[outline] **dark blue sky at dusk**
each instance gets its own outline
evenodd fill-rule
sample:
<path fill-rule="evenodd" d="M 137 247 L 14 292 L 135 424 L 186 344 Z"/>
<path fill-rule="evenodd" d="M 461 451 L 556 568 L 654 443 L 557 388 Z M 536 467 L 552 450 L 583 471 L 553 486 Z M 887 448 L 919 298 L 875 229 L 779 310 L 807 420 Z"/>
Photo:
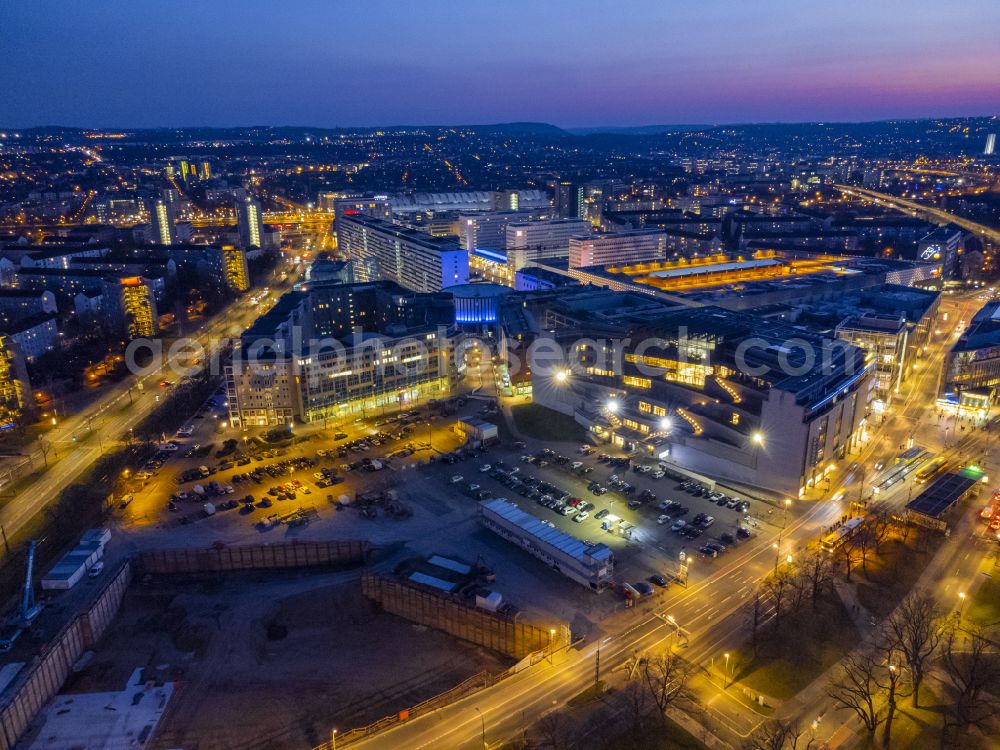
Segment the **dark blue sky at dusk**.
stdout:
<path fill-rule="evenodd" d="M 470 124 L 529 120 L 571 126 L 869 119 L 1000 114 L 1000 0 L 843 0 L 839 2 L 633 0 L 627 3 L 585 0 L 509 0 L 505 2 L 240 0 L 162 1 L 147 0 L 0 0 L 0 125 L 154 126 Z"/>

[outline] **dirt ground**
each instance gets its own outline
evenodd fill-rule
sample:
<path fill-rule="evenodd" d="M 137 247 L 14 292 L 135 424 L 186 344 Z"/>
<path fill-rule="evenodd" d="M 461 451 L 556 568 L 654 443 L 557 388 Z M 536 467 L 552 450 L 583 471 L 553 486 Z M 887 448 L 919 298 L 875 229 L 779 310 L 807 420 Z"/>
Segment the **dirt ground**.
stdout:
<path fill-rule="evenodd" d="M 118 618 L 104 636 L 88 668 L 69 682 L 63 692 L 88 692 L 122 688 L 134 667 L 145 667 L 147 679 L 177 680 L 179 688 L 151 746 L 155 750 L 171 748 L 275 750 L 308 748 L 326 740 L 332 726 L 343 732 L 433 696 L 481 670 L 502 671 L 511 663 L 503 657 L 377 610 L 361 596 L 356 574 L 344 573 L 241 576 L 237 578 L 136 583 L 128 593 Z"/>

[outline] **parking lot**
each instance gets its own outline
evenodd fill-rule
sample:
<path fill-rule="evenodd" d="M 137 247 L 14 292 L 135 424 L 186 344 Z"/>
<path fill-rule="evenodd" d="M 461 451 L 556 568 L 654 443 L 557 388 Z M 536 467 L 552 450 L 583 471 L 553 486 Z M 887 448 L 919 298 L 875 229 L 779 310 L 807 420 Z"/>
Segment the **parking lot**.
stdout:
<path fill-rule="evenodd" d="M 692 581 L 709 574 L 733 548 L 752 543 L 771 507 L 727 492 L 715 494 L 706 487 L 671 475 L 654 461 L 636 461 L 589 446 L 519 439 L 506 433 L 500 444 L 481 451 L 464 446 L 453 428 L 458 417 L 483 416 L 489 403 L 480 399 L 454 401 L 448 414 L 428 406 L 327 427 L 296 428 L 273 445 L 256 436 L 241 435 L 237 443 L 223 427 L 222 401 L 217 398 L 201 408 L 190 435 L 175 436 L 177 448 L 161 453 L 162 464 L 130 492 L 134 499 L 117 511 L 129 548 L 202 547 L 289 540 L 365 539 L 380 549 L 378 562 L 386 569 L 409 557 L 442 552 L 473 562 L 479 557 L 496 570 L 498 590 L 530 617 L 545 619 L 554 615 L 575 623 L 579 633 L 601 628 L 598 621 L 625 606 L 621 594 L 595 596 L 481 526 L 478 520 L 478 500 L 503 496 L 549 524 L 583 540 L 608 544 L 616 556 L 616 578 L 626 594 L 663 594 L 672 589 L 682 550 L 689 562 Z"/>
<path fill-rule="evenodd" d="M 659 569 L 646 575 L 644 582 L 664 586 L 675 570 L 681 550 L 709 561 L 725 554 L 727 550 L 750 539 L 758 520 L 752 515 L 753 503 L 740 495 L 713 490 L 698 482 L 676 475 L 668 476 L 669 467 L 649 462 L 636 463 L 627 458 L 601 452 L 589 445 L 580 446 L 570 455 L 561 454 L 550 448 L 515 454 L 528 448 L 522 441 L 507 451 L 498 451 L 501 457 L 486 461 L 451 464 L 458 473 L 446 477 L 446 486 L 478 500 L 499 496 L 511 500 L 555 528 L 585 540 L 603 542 L 615 549 L 620 573 L 630 572 L 628 563 L 637 548 L 662 559 Z"/>
<path fill-rule="evenodd" d="M 125 526 L 134 531 L 146 527 L 165 529 L 208 522 L 220 515 L 237 515 L 247 528 L 263 531 L 278 527 L 299 528 L 318 518 L 321 511 L 339 512 L 365 494 L 376 494 L 391 487 L 398 479 L 398 472 L 458 446 L 461 440 L 450 428 L 449 422 L 427 408 L 354 422 L 325 430 L 321 428 L 290 430 L 269 441 L 259 435 L 234 437 L 221 426 L 224 415 L 219 394 L 208 401 L 177 435 L 161 444 L 156 454 L 136 472 L 125 495 L 117 501 L 119 516 Z M 406 509 L 398 503 L 392 511 L 405 514 Z"/>

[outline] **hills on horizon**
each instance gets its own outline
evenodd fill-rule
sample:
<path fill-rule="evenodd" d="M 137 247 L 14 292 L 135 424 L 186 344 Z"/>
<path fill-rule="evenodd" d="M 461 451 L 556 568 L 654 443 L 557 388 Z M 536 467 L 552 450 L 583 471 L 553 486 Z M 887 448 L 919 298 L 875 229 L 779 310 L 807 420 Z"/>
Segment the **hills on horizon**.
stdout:
<path fill-rule="evenodd" d="M 829 121 L 773 122 L 661 124 L 636 126 L 620 126 L 560 127 L 546 122 L 519 121 L 502 123 L 469 125 L 458 124 L 331 127 L 284 125 L 204 126 L 118 127 L 87 127 L 48 125 L 23 128 L 1 128 L 10 132 L 37 134 L 56 133 L 86 133 L 98 131 L 137 133 L 205 133 L 246 137 L 255 131 L 282 134 L 320 137 L 331 134 L 417 131 L 426 130 L 459 130 L 498 135 L 564 137 L 601 135 L 640 136 L 726 129 L 783 129 L 849 127 L 865 127 L 924 123 L 979 122 L 982 127 L 989 121 L 998 121 L 997 116 L 957 116 L 946 118 L 908 118 L 862 121 Z"/>

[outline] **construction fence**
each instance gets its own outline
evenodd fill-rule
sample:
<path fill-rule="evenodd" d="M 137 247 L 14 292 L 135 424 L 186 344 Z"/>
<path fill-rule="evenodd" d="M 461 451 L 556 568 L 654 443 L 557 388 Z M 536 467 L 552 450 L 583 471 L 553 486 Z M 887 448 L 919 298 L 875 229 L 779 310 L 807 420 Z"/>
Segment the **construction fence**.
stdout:
<path fill-rule="evenodd" d="M 381 576 L 367 575 L 362 577 L 362 591 L 364 596 L 380 605 L 385 611 L 442 631 L 472 643 L 480 645 L 519 660 L 535 652 L 557 649 L 568 645 L 570 636 L 568 628 L 562 625 L 549 628 L 518 622 L 499 614 L 483 610 L 448 597 L 437 595 Z"/>
<path fill-rule="evenodd" d="M 320 542 L 298 542 L 213 548 L 208 550 L 184 549 L 152 550 L 139 553 L 137 561 L 139 570 L 145 574 L 185 574 L 331 566 L 359 564 L 365 561 L 370 551 L 368 542 L 355 540 Z"/>
<path fill-rule="evenodd" d="M 385 730 L 395 725 L 434 711 L 450 704 L 478 691 L 492 686 L 517 672 L 515 666 L 501 673 L 495 674 L 483 671 L 465 680 L 454 687 L 414 706 L 376 721 L 366 727 L 356 728 L 336 737 L 336 745 L 329 742 L 317 746 L 312 750 L 334 750 L 337 746 L 342 747 Z"/>
<path fill-rule="evenodd" d="M 11 750 L 23 735 L 40 710 L 58 693 L 76 662 L 84 652 L 94 646 L 118 612 L 125 592 L 132 579 L 132 561 L 126 561 L 111 578 L 89 609 L 76 617 L 57 634 L 39 660 L 20 676 L 0 708 L 0 750 Z"/>

